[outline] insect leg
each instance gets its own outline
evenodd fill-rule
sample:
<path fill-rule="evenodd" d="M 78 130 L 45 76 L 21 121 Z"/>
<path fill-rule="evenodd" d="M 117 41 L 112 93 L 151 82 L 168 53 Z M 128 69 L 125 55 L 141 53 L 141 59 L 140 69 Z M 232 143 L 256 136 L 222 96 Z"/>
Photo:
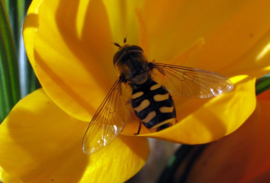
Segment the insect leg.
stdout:
<path fill-rule="evenodd" d="M 139 125 L 138 132 L 133 135 L 139 135 L 140 134 L 141 126 L 142 122 L 140 120 Z"/>

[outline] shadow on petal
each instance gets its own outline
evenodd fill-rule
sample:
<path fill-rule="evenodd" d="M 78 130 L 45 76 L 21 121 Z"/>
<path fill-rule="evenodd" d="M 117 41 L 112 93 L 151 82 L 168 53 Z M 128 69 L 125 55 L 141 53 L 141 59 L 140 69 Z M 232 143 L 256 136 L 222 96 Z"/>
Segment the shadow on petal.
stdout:
<path fill-rule="evenodd" d="M 33 114 L 33 112 L 28 110 L 18 109 L 16 111 L 16 115 L 11 115 L 6 123 L 8 131 L 7 132 L 11 139 L 8 146 L 3 146 L 8 154 L 5 154 L 6 160 L 11 161 L 10 164 L 15 163 L 9 167 L 5 167 L 6 171 L 11 172 L 26 182 L 41 182 L 54 180 L 55 181 L 78 182 L 83 175 L 89 162 L 89 156 L 83 153 L 81 147 L 81 143 L 85 128 L 86 128 L 88 124 L 79 122 L 53 112 L 53 104 L 52 106 L 52 110 L 42 116 L 38 114 Z M 52 105 L 48 101 L 47 105 Z M 45 115 L 50 116 L 45 119 Z"/>
<path fill-rule="evenodd" d="M 77 107 L 76 106 L 80 106 L 83 111 L 87 114 L 94 114 L 96 110 L 92 105 L 85 100 L 85 96 L 80 95 L 80 93 L 76 92 L 76 88 L 72 87 L 68 81 L 65 81 L 55 70 L 51 69 L 45 60 L 44 61 L 36 51 L 35 53 L 35 57 L 38 61 L 39 63 L 40 77 L 45 78 L 41 81 L 43 81 L 43 83 L 48 84 L 52 82 L 59 83 L 59 85 L 54 85 L 54 87 L 50 86 L 49 90 L 53 89 L 58 92 L 54 93 L 52 98 L 57 96 L 58 98 L 62 98 L 63 92 L 66 94 L 65 99 L 59 104 L 59 100 L 54 100 L 56 101 L 54 102 L 61 106 L 63 105 L 68 106 L 72 111 L 76 111 Z M 50 94 L 51 96 L 50 90 L 47 94 L 51 97 Z M 66 112 L 71 114 L 70 115 L 74 114 L 73 113 L 69 111 Z M 45 87 L 44 89 L 45 91 L 49 88 Z M 45 77 L 49 75 L 51 77 Z M 74 106 L 73 108 L 71 107 Z"/>
<path fill-rule="evenodd" d="M 188 144 L 198 144 L 207 143 L 218 139 L 231 133 L 241 126 L 254 110 L 256 105 L 255 88 L 255 78 L 247 77 L 242 77 L 242 79 L 235 85 L 235 89 L 229 93 L 225 93 L 221 95 L 200 103 L 201 105 L 196 104 L 195 99 L 192 106 L 190 104 L 191 108 L 187 108 L 183 107 L 183 111 L 178 109 L 180 114 L 182 112 L 186 114 L 186 116 L 180 120 L 177 124 L 171 127 L 161 131 L 153 133 L 143 134 L 138 135 L 148 137 L 157 138 L 173 142 Z M 233 81 L 240 77 L 232 78 Z M 196 110 L 192 107 L 193 105 Z"/>
<path fill-rule="evenodd" d="M 124 182 L 140 170 L 147 160 L 149 153 L 149 146 L 146 138 L 120 136 L 111 143 L 101 150 L 90 155 L 84 154 L 82 150 L 82 139 L 88 124 L 78 120 L 68 115 L 53 103 L 47 96 L 42 89 L 34 92 L 23 99 L 15 106 L 0 127 L 0 132 L 1 138 L 0 145 L 3 150 L 0 153 L 0 166 L 3 168 L 1 177 L 4 178 L 4 172 L 8 180 L 12 178 L 21 180 L 25 182 L 48 182 L 52 181 L 63 182 L 106 182 L 110 181 L 115 182 Z M 122 172 L 122 167 L 129 167 L 129 171 L 125 171 L 120 177 L 117 173 Z"/>

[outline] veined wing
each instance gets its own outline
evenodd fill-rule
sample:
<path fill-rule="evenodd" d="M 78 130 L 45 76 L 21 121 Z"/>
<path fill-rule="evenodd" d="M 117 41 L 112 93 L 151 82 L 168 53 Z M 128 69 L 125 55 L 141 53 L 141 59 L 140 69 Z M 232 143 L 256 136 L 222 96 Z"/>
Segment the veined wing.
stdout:
<path fill-rule="evenodd" d="M 88 127 L 84 136 L 83 143 L 83 150 L 86 154 L 90 154 L 95 152 L 99 150 L 108 144 L 118 136 L 123 129 L 125 124 L 124 120 L 125 118 L 125 111 L 122 104 L 121 99 L 121 81 L 117 80 L 114 84 L 105 98 L 94 115 Z"/>
<path fill-rule="evenodd" d="M 160 63 L 152 63 L 153 71 L 152 75 L 158 75 L 155 80 L 161 84 L 166 87 L 169 92 L 175 95 L 185 96 L 190 97 L 207 98 L 219 95 L 223 93 L 231 91 L 233 88 L 233 83 L 227 78 L 221 75 L 212 72 L 194 68 L 182 66 L 173 65 Z M 159 73 L 156 72 L 159 71 Z"/>

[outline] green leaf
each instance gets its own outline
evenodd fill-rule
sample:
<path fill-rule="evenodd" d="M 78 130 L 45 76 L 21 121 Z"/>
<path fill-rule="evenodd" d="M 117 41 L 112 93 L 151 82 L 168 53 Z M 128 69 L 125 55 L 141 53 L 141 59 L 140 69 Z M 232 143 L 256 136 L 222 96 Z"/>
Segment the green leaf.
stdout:
<path fill-rule="evenodd" d="M 18 62 L 15 45 L 9 22 L 4 5 L 3 0 L 0 0 L 0 55 L 0 59 L 1 89 L 0 87 L 3 101 L 0 103 L 2 104 L 1 108 L 3 108 L 8 111 L 15 105 L 20 98 L 20 88 L 19 83 L 18 66 Z"/>
<path fill-rule="evenodd" d="M 14 35 L 15 42 L 17 51 L 19 58 L 19 76 L 20 80 L 21 96 L 22 98 L 33 91 L 40 87 L 40 85 L 30 64 L 27 57 L 24 46 L 23 42 L 22 33 L 22 28 L 24 19 L 26 15 L 27 10 L 31 2 L 31 0 L 9 0 L 6 2 L 6 6 L 9 13 L 8 14 L 11 24 L 11 28 Z"/>
<path fill-rule="evenodd" d="M 11 103 L 12 99 L 11 95 L 7 92 L 8 90 L 4 88 L 9 87 L 10 89 L 10 85 L 7 83 L 5 83 L 5 75 L 3 73 L 3 68 L 1 59 L 2 57 L 0 53 L 0 125 L 1 123 L 7 115 L 8 114 L 10 109 L 11 109 L 12 104 Z"/>

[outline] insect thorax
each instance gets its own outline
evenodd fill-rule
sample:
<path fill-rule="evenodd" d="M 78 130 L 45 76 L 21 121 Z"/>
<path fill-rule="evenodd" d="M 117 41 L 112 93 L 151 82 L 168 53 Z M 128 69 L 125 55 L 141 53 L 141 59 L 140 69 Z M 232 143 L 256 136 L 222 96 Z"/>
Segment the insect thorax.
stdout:
<path fill-rule="evenodd" d="M 138 85 L 144 83 L 149 77 L 147 62 L 145 58 L 138 54 L 132 54 L 126 56 L 125 59 L 119 61 L 117 64 L 118 69 L 121 74 L 126 80 Z"/>

